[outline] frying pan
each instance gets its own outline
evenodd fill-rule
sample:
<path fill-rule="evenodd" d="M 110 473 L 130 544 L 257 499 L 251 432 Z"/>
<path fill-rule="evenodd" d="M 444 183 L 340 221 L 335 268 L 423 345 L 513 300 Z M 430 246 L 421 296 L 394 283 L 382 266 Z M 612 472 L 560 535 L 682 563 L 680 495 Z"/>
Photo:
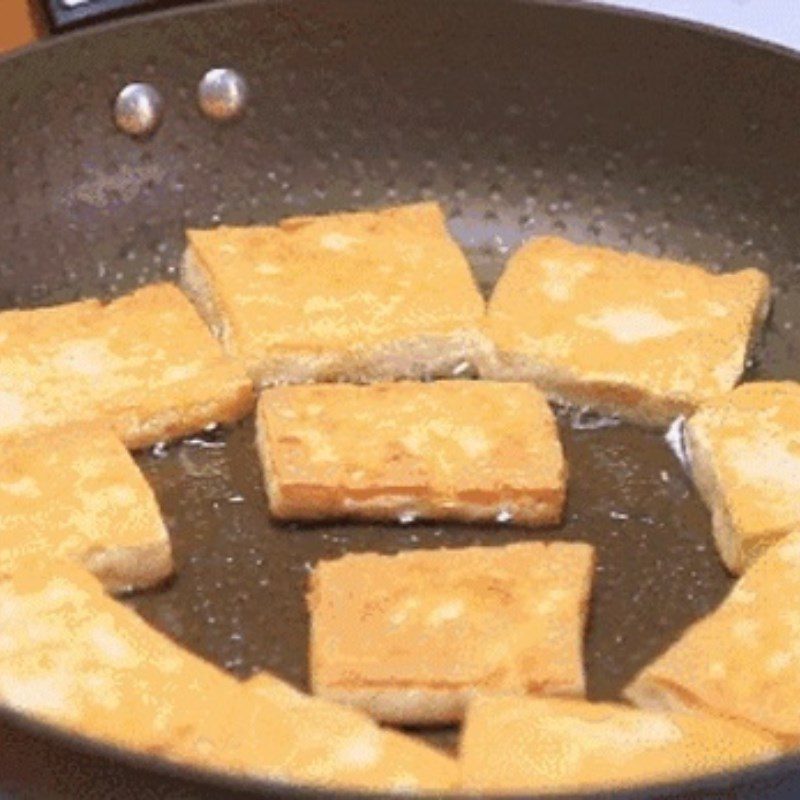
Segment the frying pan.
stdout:
<path fill-rule="evenodd" d="M 426 198 L 440 199 L 485 291 L 489 291 L 511 249 L 528 236 L 547 233 L 731 269 L 752 265 L 770 272 L 776 289 L 774 310 L 747 378 L 800 378 L 800 61 L 793 54 L 714 31 L 584 5 L 506 0 L 296 0 L 281 2 L 246 1 L 178 9 L 110 23 L 38 45 L 0 63 L 0 307 L 37 306 L 90 295 L 113 296 L 139 284 L 175 276 L 185 227 L 272 222 L 285 215 L 378 206 Z M 249 422 L 136 457 L 155 488 L 173 536 L 177 575 L 166 587 L 125 600 L 149 621 L 183 645 L 242 677 L 267 668 L 302 687 L 306 682 L 304 582 L 315 561 L 353 551 L 501 544 L 524 539 L 588 540 L 599 556 L 586 650 L 590 698 L 615 698 L 634 673 L 722 599 L 731 585 L 714 551 L 707 512 L 661 434 L 625 425 L 605 426 L 589 414 L 560 411 L 560 426 L 572 472 L 566 523 L 552 531 L 449 525 L 275 525 L 268 516 Z M 86 742 L 3 711 L 0 732 L 0 786 L 21 796 L 98 798 L 311 797 L 319 794 L 171 766 Z M 800 758 L 788 758 L 776 764 L 687 783 L 616 793 L 614 797 L 793 798 L 800 796 Z M 151 81 L 164 95 L 166 114 L 156 135 L 134 141 L 114 129 L 109 108 L 118 90 L 131 79 Z M 242 120 L 223 126 L 200 115 L 194 99 L 199 76 L 212 66 L 236 67 L 250 83 L 250 99 Z M 437 746 L 453 747 L 453 732 L 426 734 Z"/>

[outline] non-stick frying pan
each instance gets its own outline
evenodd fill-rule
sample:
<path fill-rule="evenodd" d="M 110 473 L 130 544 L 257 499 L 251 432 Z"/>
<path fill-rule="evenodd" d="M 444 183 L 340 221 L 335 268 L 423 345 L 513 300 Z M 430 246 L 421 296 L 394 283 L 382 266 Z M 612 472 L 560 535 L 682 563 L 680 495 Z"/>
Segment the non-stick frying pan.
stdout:
<path fill-rule="evenodd" d="M 67 35 L 0 62 L 0 307 L 31 306 L 95 295 L 111 296 L 141 283 L 174 276 L 187 226 L 274 221 L 283 215 L 386 205 L 423 198 L 440 198 L 486 292 L 511 249 L 526 237 L 547 232 L 731 269 L 751 265 L 770 271 L 776 288 L 774 310 L 748 378 L 800 378 L 800 61 L 791 54 L 707 30 L 580 5 L 504 0 L 254 0 L 181 9 Z M 614 698 L 635 672 L 724 596 L 730 585 L 712 544 L 707 513 L 661 434 L 624 425 L 605 427 L 588 414 L 563 412 L 560 423 L 572 471 L 567 522 L 555 531 L 466 526 L 275 525 L 268 517 L 249 423 L 138 456 L 160 499 L 173 536 L 178 575 L 166 587 L 128 600 L 146 619 L 187 647 L 241 676 L 267 668 L 302 686 L 305 682 L 307 625 L 303 601 L 304 581 L 315 560 L 352 551 L 500 544 L 521 539 L 579 539 L 596 544 L 599 560 L 586 653 L 591 698 Z M 0 738 L 0 785 L 30 797 L 131 798 L 250 796 L 290 797 L 291 790 L 240 779 L 224 779 L 111 752 L 4 713 Z M 792 798 L 800 796 L 800 759 L 693 783 L 614 796 Z M 117 91 L 130 80 L 148 80 L 165 96 L 165 122 L 152 138 L 137 141 L 115 130 L 110 108 Z M 236 67 L 250 83 L 250 97 L 243 119 L 225 126 L 203 117 L 194 102 L 198 80 L 208 67 Z M 431 736 L 440 746 L 453 747 L 452 732 Z"/>

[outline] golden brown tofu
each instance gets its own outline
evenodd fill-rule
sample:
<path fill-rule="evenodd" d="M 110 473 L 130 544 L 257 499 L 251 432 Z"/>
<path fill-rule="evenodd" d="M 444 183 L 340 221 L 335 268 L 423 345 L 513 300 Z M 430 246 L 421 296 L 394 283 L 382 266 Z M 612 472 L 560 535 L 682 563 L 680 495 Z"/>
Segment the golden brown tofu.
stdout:
<path fill-rule="evenodd" d="M 183 738 L 194 733 L 198 699 L 226 708 L 226 687 L 235 688 L 237 682 L 178 647 L 152 629 L 133 612 L 106 595 L 100 583 L 80 566 L 69 562 L 31 560 L 14 564 L 14 573 L 0 580 L 0 703 L 43 721 L 107 743 L 142 752 L 163 754 Z"/>
<path fill-rule="evenodd" d="M 478 330 L 485 306 L 463 254 L 449 235 L 441 209 L 433 202 L 376 211 L 288 219 L 273 227 L 229 227 L 187 231 L 188 246 L 182 267 L 182 283 L 229 353 L 242 362 L 255 382 L 261 386 L 331 380 L 369 381 L 444 376 L 467 369 L 487 343 Z"/>
<path fill-rule="evenodd" d="M 783 752 L 775 738 L 742 724 L 704 714 L 644 711 L 614 704 L 594 704 L 582 701 L 503 697 L 478 699 L 469 706 L 459 752 L 463 788 L 469 791 L 550 793 L 623 788 L 631 785 L 685 779 L 773 759 Z"/>
<path fill-rule="evenodd" d="M 313 693 L 362 708 L 381 721 L 404 724 L 440 724 L 460 720 L 470 697 L 483 694 L 532 694 L 582 696 L 584 689 L 582 642 L 593 569 L 593 549 L 582 543 L 530 543 L 491 548 L 405 552 L 395 556 L 359 554 L 319 563 L 313 573 L 308 600 L 311 617 L 310 668 Z"/>
<path fill-rule="evenodd" d="M 626 690 L 627 699 L 644 708 L 696 711 L 705 711 L 749 723 L 778 737 L 785 744 L 796 748 L 800 743 L 800 585 L 800 534 L 795 532 L 767 551 L 743 576 L 719 608 L 689 628 L 675 644 L 642 671 Z"/>
<path fill-rule="evenodd" d="M 680 415 L 691 413 L 703 402 L 734 387 L 744 368 L 747 352 L 766 315 L 769 301 L 769 278 L 755 268 L 724 275 L 712 274 L 697 266 L 596 247 L 580 246 L 558 238 L 539 238 L 527 243 L 512 257 L 489 302 L 486 329 L 495 346 L 495 353 L 480 366 L 483 378 L 533 381 L 553 398 L 650 425 L 663 425 Z"/>
<path fill-rule="evenodd" d="M 105 428 L 76 427 L 8 441 L 0 451 L 0 570 L 8 571 L 17 560 L 31 556 L 40 558 L 73 559 L 83 564 L 100 579 L 108 590 L 120 591 L 151 586 L 168 576 L 173 569 L 170 541 L 152 490 L 118 437 Z"/>
<path fill-rule="evenodd" d="M 566 491 L 566 467 L 554 417 L 544 397 L 529 384 L 496 384 L 471 380 L 430 383 L 401 382 L 368 386 L 330 385 L 273 388 L 262 393 L 257 414 L 257 440 L 272 514 L 282 518 L 305 519 L 340 517 L 412 520 L 417 517 L 468 520 L 494 519 L 532 525 L 556 524 L 561 519 Z"/>
<path fill-rule="evenodd" d="M 352 709 L 302 694 L 265 672 L 246 682 L 234 704 L 221 713 L 219 708 L 209 710 L 209 724 L 204 726 L 204 734 L 176 755 L 183 760 L 230 772 L 240 772 L 294 783 L 389 791 L 440 791 L 457 786 L 458 771 L 454 760 L 437 751 L 402 734 L 383 730 L 367 716 Z"/>
<path fill-rule="evenodd" d="M 458 773 L 452 759 L 398 734 L 386 732 L 351 710 L 307 698 L 268 675 L 243 684 L 184 650 L 146 624 L 136 613 L 106 596 L 99 582 L 75 563 L 53 561 L 42 564 L 22 560 L 12 574 L 0 578 L 0 703 L 34 718 L 102 742 L 206 768 L 285 781 L 381 789 L 421 788 L 442 789 L 454 786 Z"/>
<path fill-rule="evenodd" d="M 766 549 L 793 530 L 800 530 L 800 384 L 790 382 L 745 384 L 705 405 L 689 421 L 686 427 L 686 438 L 693 476 L 702 496 L 712 512 L 714 534 L 719 551 L 728 569 L 739 575 Z"/>
<path fill-rule="evenodd" d="M 252 384 L 242 370 L 225 355 L 185 296 L 173 285 L 158 283 L 102 306 L 96 299 L 42 309 L 5 311 L 0 316 L 0 438 L 75 424 L 98 424 L 110 427 L 132 449 L 196 431 L 211 423 L 235 421 L 245 415 L 253 406 Z"/>

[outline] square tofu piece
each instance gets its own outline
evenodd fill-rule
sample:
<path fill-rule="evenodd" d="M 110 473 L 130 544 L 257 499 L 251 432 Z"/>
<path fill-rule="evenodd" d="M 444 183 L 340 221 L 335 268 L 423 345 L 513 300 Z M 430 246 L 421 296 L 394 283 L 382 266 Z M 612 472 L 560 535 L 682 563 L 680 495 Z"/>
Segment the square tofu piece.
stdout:
<path fill-rule="evenodd" d="M 257 440 L 272 514 L 283 519 L 309 519 L 338 517 L 411 520 L 417 517 L 464 520 L 494 519 L 532 525 L 557 524 L 561 518 L 566 492 L 566 467 L 554 418 L 545 398 L 529 384 L 497 384 L 473 381 L 453 381 L 434 383 L 401 382 L 368 386 L 328 385 L 276 388 L 262 393 L 257 414 Z"/>
<path fill-rule="evenodd" d="M 782 751 L 775 738 L 742 724 L 702 714 L 652 712 L 611 704 L 594 704 L 583 701 L 501 697 L 476 699 L 469 707 L 461 740 L 460 757 L 463 790 L 488 792 L 563 793 L 582 790 L 616 789 L 633 785 L 678 780 L 732 769 L 778 757 Z"/>
<path fill-rule="evenodd" d="M 625 692 L 627 698 L 643 708 L 704 711 L 746 722 L 775 735 L 791 747 L 800 747 L 800 575 L 800 533 L 793 533 L 761 556 L 739 581 L 729 596 L 717 610 L 695 624 L 664 654 L 643 670 Z"/>
<path fill-rule="evenodd" d="M 704 401 L 733 388 L 743 372 L 748 349 L 768 311 L 769 279 L 755 268 L 718 276 L 696 266 L 601 248 L 576 245 L 558 238 L 540 238 L 525 244 L 511 259 L 490 300 L 486 328 L 497 350 L 481 367 L 481 376 L 496 379 L 533 381 L 555 399 L 617 415 L 642 424 L 659 426 L 682 414 L 688 414 Z"/>
<path fill-rule="evenodd" d="M 136 613 L 106 595 L 100 582 L 78 565 L 70 562 L 29 560 L 18 565 L 13 574 L 0 578 L 0 704 L 41 721 L 106 743 L 142 752 L 163 754 L 197 731 L 198 706 L 227 709 L 236 681 L 183 650 L 150 627 Z"/>
<path fill-rule="evenodd" d="M 490 548 L 405 552 L 392 557 L 373 554 L 348 555 L 338 560 L 320 562 L 312 576 L 308 600 L 311 617 L 310 670 L 314 694 L 362 708 L 381 721 L 410 725 L 450 723 L 461 719 L 470 697 L 485 694 L 533 694 L 579 696 L 585 692 L 582 643 L 593 569 L 593 549 L 584 543 L 536 543 Z"/>
<path fill-rule="evenodd" d="M 195 432 L 210 423 L 235 421 L 245 415 L 253 406 L 252 384 L 242 370 L 223 352 L 189 302 L 175 286 L 163 284 L 146 287 L 105 305 L 94 299 L 45 309 L 7 311 L 0 314 L 0 438 L 77 423 L 102 424 L 112 428 L 131 449 Z"/>
<path fill-rule="evenodd" d="M 438 751 L 399 733 L 383 730 L 366 715 L 353 709 L 305 695 L 267 674 L 261 674 L 244 683 L 236 701 L 221 714 L 219 708 L 209 709 L 209 724 L 203 726 L 203 736 L 189 740 L 189 747 L 175 754 L 182 760 L 221 770 L 277 779 L 293 783 L 385 791 L 440 791 L 457 786 L 458 772 L 455 760 Z"/>
<path fill-rule="evenodd" d="M 686 424 L 686 442 L 694 479 L 702 496 L 712 512 L 714 536 L 723 559 L 730 572 L 740 574 L 768 547 L 793 530 L 800 530 L 800 384 L 790 382 L 745 384 L 703 406 Z"/>
<path fill-rule="evenodd" d="M 188 231 L 188 246 L 182 267 L 182 283 L 229 353 L 242 362 L 258 385 L 338 380 L 361 382 L 443 376 L 465 370 L 487 343 L 478 330 L 485 306 L 463 254 L 449 235 L 441 208 L 433 202 L 384 210 L 285 220 L 275 227 L 229 227 Z"/>
<path fill-rule="evenodd" d="M 15 561 L 27 557 L 73 559 L 85 565 L 111 592 L 149 587 L 172 573 L 172 561 L 170 541 L 153 492 L 123 444 L 112 432 L 101 428 L 56 429 L 50 434 L 8 441 L 0 451 L 0 570 L 8 570 Z"/>

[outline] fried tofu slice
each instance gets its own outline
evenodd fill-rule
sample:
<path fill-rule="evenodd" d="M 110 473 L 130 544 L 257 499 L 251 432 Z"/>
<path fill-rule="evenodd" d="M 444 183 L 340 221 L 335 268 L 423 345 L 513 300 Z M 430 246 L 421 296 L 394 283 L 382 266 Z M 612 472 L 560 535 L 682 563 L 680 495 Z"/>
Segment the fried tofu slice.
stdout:
<path fill-rule="evenodd" d="M 0 314 L 0 439 L 75 424 L 106 425 L 119 435 L 130 449 L 193 433 L 212 423 L 226 423 L 240 419 L 254 406 L 253 387 L 242 369 L 226 356 L 184 295 L 174 285 L 150 285 L 105 305 L 94 299 L 44 309 L 7 311 Z"/>
<path fill-rule="evenodd" d="M 103 427 L 55 429 L 49 434 L 10 440 L 0 451 L 0 570 L 9 570 L 16 561 L 32 556 L 42 559 L 74 559 L 94 573 L 110 591 L 121 592 L 149 587 L 161 581 L 173 571 L 170 540 L 152 490 L 125 447 L 116 435 Z"/>
<path fill-rule="evenodd" d="M 748 351 L 768 312 L 770 279 L 756 268 L 729 274 L 713 274 L 697 266 L 596 247 L 580 246 L 556 237 L 531 240 L 512 256 L 489 301 L 486 328 L 496 352 L 479 368 L 483 378 L 533 381 L 553 399 L 588 407 L 646 425 L 662 426 L 681 415 L 688 415 L 706 400 L 732 389 L 742 375 Z"/>
<path fill-rule="evenodd" d="M 800 384 L 791 382 L 747 383 L 703 406 L 687 423 L 685 438 L 693 476 L 700 493 L 712 512 L 714 536 L 724 563 L 731 572 L 739 574 L 749 567 L 763 551 L 794 530 L 800 530 Z"/>
<path fill-rule="evenodd" d="M 465 258 L 448 233 L 443 212 L 436 203 L 424 203 L 381 210 L 288 219 L 273 227 L 228 227 L 187 231 L 188 245 L 182 265 L 182 284 L 227 350 L 242 363 L 259 386 L 337 380 L 360 382 L 446 376 L 468 369 L 478 351 L 488 346 L 479 329 L 485 306 Z"/>
<path fill-rule="evenodd" d="M 144 753 L 165 754 L 179 741 L 195 734 L 198 698 L 211 705 L 225 699 L 227 686 L 236 682 L 180 648 L 148 626 L 135 613 L 106 595 L 100 582 L 76 563 L 28 559 L 0 580 L 0 703 L 36 719 L 99 741 Z"/>
<path fill-rule="evenodd" d="M 149 626 L 131 610 L 108 597 L 97 580 L 77 565 L 69 562 L 32 563 L 30 559 L 20 568 L 0 579 L 0 703 L 39 720 L 105 743 L 200 767 L 285 781 L 384 789 L 410 787 L 445 789 L 457 781 L 454 761 L 399 734 L 384 733 L 348 709 L 308 700 L 268 675 L 245 685 L 181 648 Z"/>
<path fill-rule="evenodd" d="M 783 752 L 775 738 L 739 723 L 703 714 L 645 711 L 620 705 L 569 700 L 499 697 L 475 699 L 468 709 L 460 747 L 462 788 L 470 791 L 556 794 L 582 790 L 618 789 L 629 786 L 690 778 L 774 759 Z"/>
<path fill-rule="evenodd" d="M 358 386 L 342 384 L 275 388 L 262 393 L 257 413 L 257 441 L 272 515 L 290 520 L 340 517 L 409 520 L 420 518 L 505 521 L 531 525 L 557 524 L 561 518 L 566 494 L 566 466 L 554 417 L 544 397 L 529 384 L 500 384 L 472 381 L 446 381 L 435 383 L 404 382 Z"/>
<path fill-rule="evenodd" d="M 207 735 L 192 742 L 191 747 L 181 754 L 187 761 L 226 771 L 245 773 L 295 783 L 388 791 L 442 791 L 457 786 L 459 770 L 452 758 L 405 735 L 382 729 L 366 715 L 347 707 L 304 695 L 266 672 L 246 681 L 235 705 L 222 714 L 218 708 L 210 712 L 214 719 Z"/>
<path fill-rule="evenodd" d="M 708 712 L 749 723 L 776 736 L 785 744 L 792 747 L 800 746 L 800 574 L 800 533 L 793 533 L 762 555 L 738 582 L 728 597 L 718 609 L 689 628 L 679 640 L 639 674 L 625 692 L 626 698 L 644 708 Z"/>
<path fill-rule="evenodd" d="M 581 696 L 585 690 L 582 643 L 593 569 L 593 549 L 587 544 L 534 542 L 503 547 L 404 552 L 394 556 L 359 554 L 319 563 L 313 573 L 307 600 L 311 616 L 310 669 L 313 693 L 363 709 L 382 722 L 417 725 L 450 723 L 461 719 L 469 700 L 476 695 L 492 694 Z"/>

